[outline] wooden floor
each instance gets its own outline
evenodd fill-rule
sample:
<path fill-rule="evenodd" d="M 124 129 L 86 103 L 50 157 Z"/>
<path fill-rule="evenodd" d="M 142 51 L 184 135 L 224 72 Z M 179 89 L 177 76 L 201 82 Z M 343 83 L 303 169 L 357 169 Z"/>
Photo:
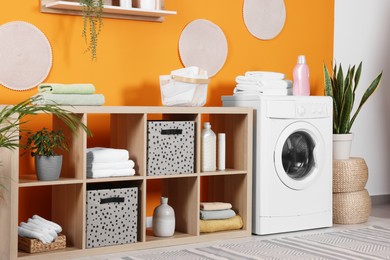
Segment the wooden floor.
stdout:
<path fill-rule="evenodd" d="M 333 230 L 343 230 L 374 225 L 386 226 L 390 226 L 390 204 L 382 204 L 373 206 L 370 218 L 366 223 L 359 224 L 353 225 L 335 225 L 331 228 L 327 228 L 326 230 L 332 229 Z M 191 248 L 203 246 L 208 246 L 216 244 L 222 244 L 227 242 L 231 243 L 235 241 L 240 242 L 244 241 L 249 238 L 242 238 L 240 239 L 232 239 L 215 241 L 211 243 L 201 243 L 169 247 L 154 249 L 150 249 L 146 250 L 150 253 L 154 251 L 155 252 L 163 252 L 167 250 L 177 250 L 185 248 Z M 279 237 L 294 236 L 305 234 L 316 233 L 320 232 L 325 229 L 318 229 L 314 230 L 311 230 L 279 234 L 263 236 L 256 236 L 256 238 L 261 239 L 270 239 Z M 92 256 L 91 257 L 75 258 L 78 260 L 122 260 L 119 255 L 123 256 L 124 254 L 123 252 L 120 254 L 115 254 Z M 143 250 L 138 251 L 132 251 L 125 254 L 130 256 L 135 256 L 143 252 Z"/>

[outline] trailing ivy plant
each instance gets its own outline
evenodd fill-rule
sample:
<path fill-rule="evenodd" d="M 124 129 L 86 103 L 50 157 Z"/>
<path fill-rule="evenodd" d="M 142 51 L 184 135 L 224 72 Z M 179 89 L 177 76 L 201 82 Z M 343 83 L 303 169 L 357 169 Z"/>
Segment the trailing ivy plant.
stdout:
<path fill-rule="evenodd" d="M 86 52 L 91 52 L 91 57 L 93 61 L 97 59 L 97 51 L 98 37 L 101 31 L 103 25 L 102 16 L 104 3 L 103 0 L 79 0 L 81 7 L 82 5 L 83 17 L 83 26 L 82 37 L 84 38 L 87 45 Z"/>
<path fill-rule="evenodd" d="M 338 67 L 335 62 L 331 76 L 325 64 L 323 65 L 324 73 L 325 95 L 333 98 L 333 134 L 348 134 L 354 122 L 362 107 L 371 95 L 373 94 L 380 84 L 382 75 L 382 72 L 374 79 L 368 87 L 363 95 L 358 107 L 351 118 L 353 108 L 355 100 L 355 92 L 358 86 L 360 79 L 362 68 L 362 63 L 361 61 L 355 73 L 355 66 L 349 67 L 344 78 L 344 76 L 341 64 Z"/>

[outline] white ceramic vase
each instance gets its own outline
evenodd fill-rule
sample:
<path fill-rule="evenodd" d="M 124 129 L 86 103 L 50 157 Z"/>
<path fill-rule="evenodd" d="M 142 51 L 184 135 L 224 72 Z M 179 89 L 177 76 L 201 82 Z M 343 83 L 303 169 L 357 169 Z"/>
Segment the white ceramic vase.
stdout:
<path fill-rule="evenodd" d="M 333 159 L 336 160 L 347 160 L 350 158 L 351 146 L 353 138 L 353 134 L 351 133 L 349 134 L 333 134 Z"/>
<path fill-rule="evenodd" d="M 160 237 L 168 237 L 173 235 L 175 230 L 175 216 L 174 211 L 172 207 L 168 205 L 168 198 L 162 196 L 160 200 L 161 204 L 159 206 L 154 209 L 153 216 L 153 220 L 152 227 L 154 235 Z"/>

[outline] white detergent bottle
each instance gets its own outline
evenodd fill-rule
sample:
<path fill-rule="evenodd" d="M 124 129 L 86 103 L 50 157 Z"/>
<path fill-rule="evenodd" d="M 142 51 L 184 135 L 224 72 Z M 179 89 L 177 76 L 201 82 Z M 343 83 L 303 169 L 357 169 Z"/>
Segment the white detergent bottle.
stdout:
<path fill-rule="evenodd" d="M 299 55 L 297 61 L 297 63 L 294 68 L 293 73 L 293 95 L 296 96 L 310 96 L 310 89 L 309 72 L 309 68 L 306 62 L 306 59 L 304 55 Z"/>
<path fill-rule="evenodd" d="M 215 133 L 211 130 L 211 125 L 209 122 L 205 122 L 204 127 L 202 131 L 201 145 L 202 163 L 201 168 L 203 172 L 208 171 L 216 171 L 216 137 Z"/>

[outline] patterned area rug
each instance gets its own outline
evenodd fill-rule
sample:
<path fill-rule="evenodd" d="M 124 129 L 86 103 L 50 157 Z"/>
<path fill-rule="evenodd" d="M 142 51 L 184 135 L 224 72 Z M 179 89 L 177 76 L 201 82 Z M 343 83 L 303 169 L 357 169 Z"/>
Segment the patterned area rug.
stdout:
<path fill-rule="evenodd" d="M 250 241 L 239 243 L 229 243 L 213 246 L 192 248 L 188 249 L 148 253 L 124 255 L 114 259 L 131 260 L 139 260 L 143 259 L 154 260 L 221 260 L 232 259 L 237 260 L 260 259 L 311 259 L 315 260 L 330 259 L 348 260 L 363 259 L 367 260 L 372 259 L 390 259 L 390 228 L 374 226 L 358 229 L 334 232 L 330 232 L 265 240 L 254 236 Z"/>

